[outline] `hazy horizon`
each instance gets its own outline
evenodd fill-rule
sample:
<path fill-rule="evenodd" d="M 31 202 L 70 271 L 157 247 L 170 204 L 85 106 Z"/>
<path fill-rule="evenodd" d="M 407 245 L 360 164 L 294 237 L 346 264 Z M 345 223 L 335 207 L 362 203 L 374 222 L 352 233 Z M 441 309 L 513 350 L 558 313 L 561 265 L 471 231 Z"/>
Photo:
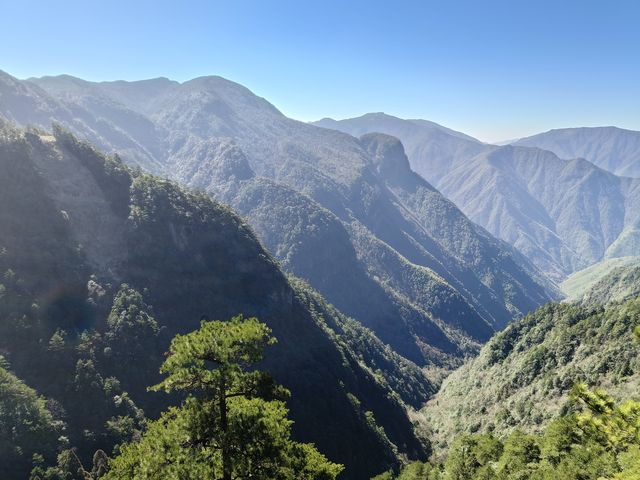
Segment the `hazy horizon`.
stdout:
<path fill-rule="evenodd" d="M 425 118 L 489 142 L 522 137 L 555 128 L 609 125 L 640 131 L 640 119 L 634 114 L 640 107 L 640 71 L 634 47 L 640 43 L 638 23 L 640 7 L 630 0 L 607 4 L 574 1 L 515 4 L 511 2 L 403 2 L 389 6 L 383 2 L 267 2 L 239 1 L 234 3 L 194 1 L 182 3 L 140 1 L 132 4 L 120 0 L 88 7 L 84 2 L 73 0 L 58 5 L 40 1 L 8 2 L 0 22 L 0 68 L 19 78 L 66 74 L 89 80 L 130 80 L 164 76 L 182 81 L 203 75 L 216 74 L 239 83 L 273 103 L 287 116 L 304 121 L 350 118 L 377 110 L 403 118 Z M 28 34 L 21 26 L 29 23 Z"/>
<path fill-rule="evenodd" d="M 367 111 L 343 117 L 328 115 L 318 118 L 298 118 L 286 112 L 277 104 L 273 104 L 269 98 L 263 97 L 281 111 L 282 113 L 290 118 L 307 123 L 312 123 L 327 118 L 338 121 L 356 118 L 373 113 L 379 113 L 407 120 L 425 120 L 430 121 L 451 129 L 471 136 L 485 143 L 498 145 L 505 144 L 524 138 L 553 130 L 561 129 L 582 128 L 580 127 L 595 128 L 613 127 L 628 130 L 636 131 L 635 129 L 613 124 L 580 124 L 555 126 L 540 130 L 534 130 L 515 137 L 509 137 L 485 138 L 475 135 L 471 132 L 447 123 L 441 122 L 436 119 L 428 117 L 407 117 L 391 112 L 377 110 L 373 108 Z M 158 79 L 163 78 L 180 83 L 183 83 L 199 77 L 194 77 L 182 80 L 177 80 L 164 75 L 155 77 L 131 79 L 113 78 L 115 79 L 89 79 L 66 73 L 57 73 L 55 74 L 47 74 L 20 78 L 16 77 L 20 80 L 26 80 L 49 77 L 68 76 L 91 82 L 114 82 L 119 81 L 134 82 Z M 227 78 L 217 74 L 201 75 L 204 76 L 219 76 L 235 83 L 242 84 L 231 78 Z M 14 76 L 12 73 L 0 68 L 0 70 L 10 75 Z M 252 90 L 253 93 L 258 93 Z"/>

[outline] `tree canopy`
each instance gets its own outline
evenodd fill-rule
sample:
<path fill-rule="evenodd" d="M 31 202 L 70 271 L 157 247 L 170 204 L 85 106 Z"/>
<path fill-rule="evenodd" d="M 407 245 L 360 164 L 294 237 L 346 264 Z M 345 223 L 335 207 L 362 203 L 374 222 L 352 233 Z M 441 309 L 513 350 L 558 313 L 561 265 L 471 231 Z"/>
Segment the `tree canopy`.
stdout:
<path fill-rule="evenodd" d="M 180 407 L 172 407 L 157 420 L 150 423 L 141 440 L 121 447 L 121 454 L 111 461 L 111 469 L 105 477 L 109 480 L 170 478 L 183 479 L 217 479 L 228 480 L 242 478 L 281 480 L 333 480 L 342 470 L 342 466 L 330 462 L 310 444 L 297 443 L 291 440 L 291 424 L 283 400 L 289 393 L 274 382 L 267 373 L 249 369 L 262 359 L 264 348 L 276 342 L 267 326 L 256 319 L 237 316 L 228 321 L 203 321 L 199 330 L 188 334 L 176 336 L 171 344 L 168 356 L 160 371 L 167 376 L 151 390 L 170 392 L 183 392 L 187 395 Z"/>

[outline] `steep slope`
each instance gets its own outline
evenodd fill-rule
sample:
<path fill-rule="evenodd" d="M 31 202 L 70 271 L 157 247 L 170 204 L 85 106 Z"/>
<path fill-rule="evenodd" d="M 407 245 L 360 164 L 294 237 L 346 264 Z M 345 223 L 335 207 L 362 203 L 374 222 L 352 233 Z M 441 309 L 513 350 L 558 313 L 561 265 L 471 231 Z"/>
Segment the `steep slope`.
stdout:
<path fill-rule="evenodd" d="M 475 310 L 470 308 L 468 302 L 447 283 L 430 270 L 425 268 L 415 302 L 398 293 L 403 285 L 377 281 L 370 275 L 373 270 L 381 275 L 393 268 L 396 272 L 405 263 L 407 269 L 415 268 L 396 254 L 398 265 L 378 264 L 370 257 L 366 257 L 367 270 L 356 249 L 363 249 L 366 241 L 374 242 L 368 253 L 386 251 L 392 256 L 391 249 L 381 242 L 375 243 L 375 238 L 363 227 L 352 235 L 358 243 L 355 249 L 348 231 L 336 216 L 308 198 L 263 178 L 243 184 L 234 194 L 221 197 L 248 218 L 268 248 L 283 262 L 283 266 L 296 275 L 307 279 L 334 304 L 350 315 L 360 319 L 397 351 L 422 364 L 426 360 L 440 365 L 448 360 L 440 352 L 450 355 L 460 355 L 460 349 L 467 348 L 464 343 L 458 347 L 436 321 L 443 317 L 451 320 L 451 312 L 459 313 L 453 321 L 467 313 L 470 318 L 469 332 L 487 336 L 492 329 Z M 448 307 L 448 311 L 438 308 L 434 301 L 441 302 Z M 415 341 L 417 336 L 425 345 Z"/>
<path fill-rule="evenodd" d="M 46 456 L 49 461 L 55 456 L 57 439 L 61 432 L 59 422 L 55 421 L 43 398 L 39 397 L 36 392 L 5 368 L 7 362 L 0 356 L 0 460 L 0 475 L 4 478 L 28 478 L 32 467 L 34 454 Z"/>
<path fill-rule="evenodd" d="M 490 232 L 512 244 L 548 272 L 553 272 L 556 278 L 587 267 L 607 257 L 637 255 L 640 251 L 637 242 L 638 213 L 640 206 L 636 192 L 640 181 L 616 176 L 598 168 L 584 160 L 563 161 L 550 152 L 533 148 L 505 146 L 475 157 L 465 166 L 458 167 L 441 180 L 440 189 L 467 213 L 471 219 L 486 227 Z"/>
<path fill-rule="evenodd" d="M 551 299 L 552 289 L 538 277 L 527 261 L 500 244 L 490 244 L 480 231 L 472 227 L 457 237 L 457 244 L 469 242 L 467 253 L 486 258 L 489 271 L 475 272 L 471 260 L 460 255 L 462 247 L 449 242 L 456 232 L 452 228 L 448 239 L 440 233 L 448 221 L 447 216 L 461 217 L 460 212 L 433 191 L 428 198 L 439 206 L 420 218 L 407 205 L 414 192 L 401 198 L 391 191 L 360 141 L 350 136 L 288 119 L 273 106 L 241 86 L 218 77 L 204 77 L 180 84 L 163 79 L 132 83 L 120 82 L 93 83 L 67 77 L 33 79 L 28 82 L 60 102 L 93 113 L 95 104 L 113 103 L 131 112 L 126 118 L 143 118 L 153 125 L 156 135 L 136 135 L 143 149 L 131 157 L 126 146 L 111 145 L 127 161 L 148 166 L 137 159 L 146 152 L 161 152 L 152 160 L 161 163 L 159 170 L 189 186 L 205 191 L 238 209 L 247 218 L 263 242 L 291 272 L 302 277 L 340 309 L 375 331 L 378 336 L 401 354 L 421 364 L 449 364 L 466 353 L 513 317 Z M 108 124 L 121 125 L 115 109 L 101 108 L 100 115 Z M 129 123 L 122 123 L 122 131 L 127 131 Z M 510 255 L 513 261 L 501 260 Z"/>
<path fill-rule="evenodd" d="M 174 334 L 193 330 L 202 318 L 227 318 L 240 312 L 257 316 L 271 327 L 280 343 L 270 351 L 264 366 L 293 393 L 290 406 L 297 438 L 313 442 L 332 459 L 347 464 L 347 478 L 363 478 L 398 462 L 398 456 L 418 457 L 428 451 L 423 441 L 417 439 L 404 408 L 420 406 L 435 389 L 416 366 L 385 347 L 371 332 L 344 316 L 301 282 L 290 282 L 239 216 L 205 196 L 189 194 L 168 181 L 130 171 L 115 159 L 107 158 L 59 128 L 51 135 L 40 132 L 25 133 L 4 125 L 0 139 L 0 219 L 5 228 L 0 229 L 0 348 L 19 377 L 53 402 L 56 418 L 65 422 L 65 434 L 86 459 L 97 447 L 109 451 L 114 444 L 131 437 L 140 427 L 144 412 L 152 417 L 172 399 L 144 390 L 156 380 L 163 353 Z"/>
<path fill-rule="evenodd" d="M 531 310 L 546 300 L 543 296 L 522 295 L 524 287 L 537 272 L 533 268 L 522 269 L 517 266 L 529 264 L 506 244 L 497 240 L 480 227 L 469 221 L 455 205 L 443 196 L 421 177 L 410 169 L 409 162 L 402 145 L 398 139 L 384 134 L 368 134 L 361 137 L 360 141 L 372 157 L 375 168 L 389 189 L 407 210 L 408 209 L 419 224 L 425 228 L 438 243 L 451 251 L 460 262 L 471 271 L 496 294 L 517 310 L 517 305 L 527 305 L 526 310 Z M 481 305 L 490 305 L 488 301 L 482 300 Z M 505 286 L 518 286 L 512 291 Z M 460 276 L 464 278 L 465 272 L 460 272 Z"/>
<path fill-rule="evenodd" d="M 634 297 L 640 296 L 640 259 L 636 258 L 634 262 L 629 262 L 628 264 L 615 267 L 600 279 L 586 291 L 581 299 L 582 303 L 590 305 L 598 305 L 613 302 L 621 302 Z"/>
<path fill-rule="evenodd" d="M 443 194 L 452 200 L 470 219 L 486 228 L 490 233 L 514 246 L 537 267 L 558 282 L 573 272 L 606 258 L 637 255 L 640 250 L 640 231 L 638 227 L 638 182 L 629 178 L 617 177 L 580 160 L 563 160 L 549 152 L 536 148 L 486 145 L 429 122 L 418 128 L 416 120 L 404 120 L 382 114 L 369 114 L 362 117 L 338 121 L 322 120 L 318 124 L 353 134 L 380 132 L 397 136 L 405 145 L 412 168 L 434 184 Z M 595 151 L 597 142 L 601 141 L 603 150 L 609 148 L 604 136 L 594 135 L 589 145 Z M 533 140 L 530 144 L 524 141 L 515 143 L 553 149 L 541 141 L 538 146 Z M 570 155 L 565 158 L 572 159 L 579 155 Z"/>
<path fill-rule="evenodd" d="M 640 132 L 612 127 L 576 128 L 556 129 L 517 140 L 514 144 L 524 146 L 536 147 L 551 151 L 563 159 L 583 158 L 593 163 L 599 167 L 620 176 L 635 177 L 640 177 Z"/>
<path fill-rule="evenodd" d="M 613 258 L 601 261 L 583 270 L 576 272 L 571 275 L 563 282 L 559 285 L 562 291 L 566 296 L 566 301 L 578 301 L 599 282 L 607 277 L 612 271 L 620 269 L 624 270 L 631 269 L 640 263 L 640 257 L 622 257 L 618 258 Z"/>
<path fill-rule="evenodd" d="M 181 170 L 184 158 L 193 158 L 193 144 L 201 148 L 197 165 L 206 169 L 212 162 L 207 153 L 214 137 L 231 136 L 235 145 L 247 156 L 247 162 L 258 177 L 267 177 L 311 198 L 315 203 L 328 210 L 352 231 L 356 229 L 366 237 L 380 239 L 411 263 L 431 269 L 464 296 L 475 309 L 481 311 L 485 320 L 494 325 L 502 325 L 513 313 L 498 304 L 502 301 L 468 268 L 462 267 L 449 248 L 433 239 L 434 224 L 420 225 L 386 188 L 380 175 L 372 169 L 369 157 L 360 144 L 351 137 L 290 120 L 241 87 L 218 78 L 207 78 L 185 83 L 183 91 L 172 96 L 162 108 L 160 122 L 188 132 L 189 138 L 184 145 L 179 141 L 181 151 L 172 152 L 172 159 Z M 417 359 L 409 347 L 376 329 L 383 339 L 412 359 Z M 350 309 L 327 291 L 321 290 L 326 297 L 344 310 L 365 322 L 368 318 Z M 353 241 L 357 256 L 362 258 L 370 252 L 362 247 L 362 240 Z M 426 342 L 450 352 L 449 347 L 437 340 L 422 337 Z M 270 200 L 263 209 L 271 214 L 281 206 Z M 273 217 L 264 227 L 275 230 L 283 230 Z M 366 323 L 374 328 L 390 324 L 388 317 L 380 322 Z M 249 213 L 233 199 L 223 198 L 244 213 Z M 316 277 L 306 277 L 314 287 L 321 289 L 321 284 Z M 206 144 L 201 146 L 195 134 L 206 135 Z M 405 291 L 399 294 L 414 302 L 416 297 Z M 264 239 L 273 236 L 268 232 L 257 230 Z M 339 285 L 341 280 L 336 274 L 330 282 Z M 180 176 L 183 182 L 193 185 L 191 178 Z M 527 311 L 528 307 L 518 304 L 516 311 Z M 319 272 L 325 270 L 327 266 L 317 263 Z M 209 191 L 216 194 L 217 186 L 210 186 Z M 484 295 L 486 305 L 476 300 Z M 335 262 L 332 271 L 340 271 Z M 289 195 L 290 203 L 296 195 Z M 387 271 L 387 276 L 398 275 Z M 325 237 L 327 241 L 334 243 L 333 239 Z M 352 283 L 352 292 L 357 290 Z M 367 269 L 371 266 L 364 262 Z"/>
<path fill-rule="evenodd" d="M 7 120 L 22 125 L 33 125 L 48 129 L 54 121 L 63 124 L 78 135 L 106 151 L 111 152 L 117 150 L 128 157 L 134 163 L 154 173 L 161 173 L 161 154 L 154 147 L 164 135 L 148 119 L 105 95 L 96 89 L 92 89 L 90 84 L 70 76 L 50 77 L 49 85 L 53 93 L 59 93 L 56 98 L 33 82 L 17 80 L 4 72 L 0 71 L 0 115 Z"/>
<path fill-rule="evenodd" d="M 585 382 L 591 386 L 603 386 L 618 398 L 637 398 L 640 381 L 638 374 L 638 347 L 633 341 L 633 331 L 640 321 L 640 297 L 622 303 L 612 303 L 606 306 L 585 306 L 577 304 L 548 304 L 509 326 L 484 346 L 479 356 L 466 364 L 447 378 L 439 392 L 422 411 L 430 427 L 435 448 L 443 448 L 459 432 L 492 432 L 501 435 L 516 428 L 538 432 L 554 417 L 566 411 L 568 394 L 576 382 Z M 608 300 L 609 295 L 601 295 L 600 300 Z M 616 280 L 610 287 L 617 289 Z"/>

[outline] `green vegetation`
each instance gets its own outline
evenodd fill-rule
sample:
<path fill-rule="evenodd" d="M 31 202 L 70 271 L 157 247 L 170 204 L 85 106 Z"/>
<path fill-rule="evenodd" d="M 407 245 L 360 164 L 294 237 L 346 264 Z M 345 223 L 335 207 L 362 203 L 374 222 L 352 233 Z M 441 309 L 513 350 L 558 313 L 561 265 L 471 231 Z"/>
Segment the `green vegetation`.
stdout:
<path fill-rule="evenodd" d="M 572 397 L 578 411 L 569 415 L 558 418 L 548 425 L 541 434 L 533 435 L 515 429 L 502 441 L 490 434 L 464 434 L 455 439 L 442 462 L 423 463 L 417 462 L 408 466 L 395 478 L 390 472 L 374 478 L 378 480 L 499 480 L 527 479 L 532 480 L 631 480 L 639 478 L 640 472 L 640 402 L 629 400 L 618 404 L 603 390 L 590 391 L 584 384 L 577 384 Z"/>
<path fill-rule="evenodd" d="M 159 420 L 152 422 L 140 441 L 121 447 L 121 454 L 112 461 L 106 480 L 173 478 L 215 479 L 250 478 L 268 480 L 332 480 L 341 472 L 342 466 L 331 463 L 311 445 L 290 441 L 291 422 L 286 417 L 287 411 L 281 399 L 289 393 L 274 383 L 270 376 L 260 371 L 247 369 L 261 360 L 264 347 L 275 343 L 269 328 L 254 318 L 245 319 L 238 315 L 227 322 L 203 322 L 199 330 L 183 336 L 179 335 L 172 341 L 168 357 L 160 371 L 168 376 L 152 390 L 183 391 L 188 395 L 180 407 L 168 409 Z"/>
<path fill-rule="evenodd" d="M 0 355 L 0 460 L 0 478 L 8 478 L 12 476 L 26 478 L 31 468 L 33 454 L 45 455 L 49 458 L 55 454 L 55 450 L 58 445 L 58 438 L 62 433 L 62 425 L 56 421 L 51 413 L 47 408 L 45 400 L 6 369 L 7 365 Z"/>
<path fill-rule="evenodd" d="M 296 288 L 298 298 L 302 303 L 306 304 L 315 317 L 317 321 L 336 342 L 343 351 L 345 356 L 350 352 L 354 353 L 361 367 L 367 370 L 383 384 L 388 385 L 394 396 L 397 396 L 399 402 L 417 409 L 425 403 L 436 391 L 436 386 L 430 382 L 425 380 L 425 373 L 418 367 L 398 354 L 374 335 L 370 330 L 364 327 L 358 322 L 344 315 L 310 287 L 302 280 L 292 277 L 291 281 Z"/>
<path fill-rule="evenodd" d="M 637 346 L 628 341 L 634 335 L 638 338 L 640 318 L 640 297 L 620 302 L 637 288 L 637 267 L 616 268 L 594 285 L 584 296 L 586 304 L 550 304 L 516 322 L 497 335 L 483 348 L 479 357 L 471 361 L 450 377 L 424 411 L 432 423 L 438 460 L 426 465 L 430 475 L 408 477 L 419 479 L 565 479 L 569 480 L 612 479 L 637 479 L 640 473 L 640 403 L 637 396 L 639 359 Z M 608 304 L 604 307 L 589 304 L 594 299 Z M 601 385 L 593 391 L 586 385 Z M 617 403 L 615 397 L 628 399 Z M 474 398 L 472 403 L 463 398 Z"/>
<path fill-rule="evenodd" d="M 0 350 L 11 366 L 11 372 L 44 401 L 57 434 L 34 450 L 25 447 L 19 457 L 0 457 L 0 464 L 11 470 L 2 478 L 22 480 L 35 458 L 34 479 L 77 479 L 104 472 L 106 456 L 119 454 L 119 446 L 139 438 L 172 405 L 178 405 L 184 394 L 157 395 L 145 388 L 160 381 L 159 369 L 173 337 L 196 329 L 204 318 L 229 318 L 240 312 L 263 319 L 279 340 L 259 366 L 293 393 L 287 404 L 294 423 L 287 427 L 295 441 L 315 444 L 329 459 L 345 464 L 345 478 L 366 478 L 377 471 L 399 465 L 402 458 L 420 459 L 429 453 L 427 440 L 417 437 L 406 406 L 419 407 L 436 389 L 416 365 L 392 351 L 370 331 L 339 312 L 303 283 L 288 279 L 242 219 L 206 195 L 190 193 L 165 180 L 133 171 L 57 128 L 54 136 L 38 131 L 24 132 L 5 125 L 0 128 L 0 301 Z"/>
<path fill-rule="evenodd" d="M 605 304 L 611 302 L 620 302 L 640 295 L 640 258 L 634 257 L 636 261 L 627 265 L 614 268 L 610 272 L 595 283 L 585 294 L 582 299 L 583 303 L 592 305 Z"/>
<path fill-rule="evenodd" d="M 589 385 L 604 387 L 618 398 L 631 398 L 637 394 L 639 358 L 636 346 L 628 341 L 640 319 L 640 297 L 621 303 L 612 303 L 605 307 L 570 304 L 549 304 L 515 322 L 499 333 L 483 347 L 479 356 L 470 361 L 445 380 L 441 389 L 423 410 L 431 429 L 430 433 L 435 450 L 445 448 L 449 440 L 461 433 L 491 433 L 502 436 L 517 428 L 530 432 L 541 432 L 549 422 L 570 409 L 569 395 L 576 382 L 583 382 Z"/>
<path fill-rule="evenodd" d="M 249 220 L 265 245 L 276 257 L 286 271 L 307 281 L 341 311 L 373 330 L 377 336 L 397 352 L 421 366 L 425 363 L 454 364 L 461 353 L 455 343 L 465 344 L 469 342 L 464 333 L 451 339 L 435 321 L 433 317 L 454 324 L 455 329 L 484 332 L 484 339 L 493 331 L 482 318 L 453 287 L 428 268 L 412 264 L 396 251 L 375 237 L 367 227 L 355 220 L 345 225 L 337 215 L 310 198 L 292 189 L 263 178 L 253 178 L 225 191 L 219 198 L 232 205 Z M 415 338 L 428 339 L 429 348 L 422 348 Z M 450 313 L 454 311 L 462 312 L 454 319 Z M 477 345 L 468 350 L 477 351 Z"/>
<path fill-rule="evenodd" d="M 590 390 L 585 383 L 577 383 L 572 390 L 570 398 L 572 412 L 554 419 L 540 434 L 528 434 L 519 429 L 512 430 L 503 440 L 491 434 L 464 434 L 455 438 L 440 461 L 435 460 L 425 464 L 416 462 L 406 467 L 397 478 L 390 472 L 377 476 L 375 480 L 503 480 L 606 480 L 633 480 L 640 477 L 640 401 L 628 400 L 618 403 L 603 389 Z M 636 326 L 636 338 L 640 337 Z"/>
<path fill-rule="evenodd" d="M 618 271 L 618 275 L 622 272 L 631 269 L 638 268 L 640 264 L 640 258 L 636 257 L 624 257 L 620 258 L 611 258 L 603 260 L 587 268 L 574 273 L 568 277 L 565 281 L 560 284 L 560 288 L 570 301 L 577 301 L 581 300 L 598 284 L 611 286 L 612 282 L 609 275 Z M 617 300 L 623 300 L 623 298 L 617 298 Z M 602 301 L 599 303 L 607 303 Z"/>

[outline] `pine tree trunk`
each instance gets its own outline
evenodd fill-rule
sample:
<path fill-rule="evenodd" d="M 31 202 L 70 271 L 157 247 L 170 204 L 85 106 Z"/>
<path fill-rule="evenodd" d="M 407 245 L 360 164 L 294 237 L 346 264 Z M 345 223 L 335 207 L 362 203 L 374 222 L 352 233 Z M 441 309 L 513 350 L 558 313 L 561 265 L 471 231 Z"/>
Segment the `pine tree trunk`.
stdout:
<path fill-rule="evenodd" d="M 227 415 L 226 392 L 225 378 L 223 376 L 221 380 L 221 385 L 219 391 L 219 400 L 220 412 L 221 428 L 223 433 L 222 448 L 222 459 L 223 475 L 222 480 L 232 480 L 232 470 L 228 434 L 228 420 Z"/>

